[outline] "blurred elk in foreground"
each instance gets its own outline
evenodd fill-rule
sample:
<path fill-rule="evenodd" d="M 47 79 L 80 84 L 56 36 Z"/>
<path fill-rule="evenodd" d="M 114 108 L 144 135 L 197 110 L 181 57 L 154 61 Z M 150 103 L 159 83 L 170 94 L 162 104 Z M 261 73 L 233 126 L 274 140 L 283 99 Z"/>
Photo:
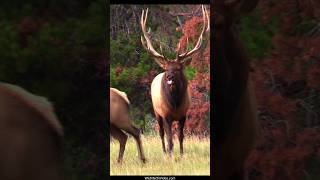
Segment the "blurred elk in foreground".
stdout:
<path fill-rule="evenodd" d="M 159 131 L 162 142 L 162 147 L 165 154 L 166 152 L 164 137 L 164 131 L 166 134 L 169 155 L 172 156 L 173 149 L 172 132 L 171 128 L 173 121 L 178 121 L 178 135 L 180 146 L 180 153 L 183 154 L 183 140 L 184 136 L 183 131 L 186 118 L 186 114 L 191 102 L 187 79 L 183 73 L 184 67 L 190 64 L 191 60 L 190 56 L 199 50 L 201 46 L 204 32 L 205 32 L 207 26 L 207 31 L 209 31 L 209 18 L 206 10 L 202 5 L 203 21 L 203 27 L 200 35 L 194 48 L 190 51 L 182 53 L 181 52 L 180 44 L 178 44 L 176 59 L 167 59 L 164 55 L 160 54 L 154 49 L 149 35 L 146 31 L 146 23 L 148 12 L 148 8 L 146 12 L 142 11 L 141 24 L 143 35 L 141 38 L 142 44 L 148 53 L 153 57 L 156 62 L 165 72 L 157 75 L 153 80 L 151 87 L 151 93 L 154 112 L 159 126 Z M 160 49 L 162 52 L 161 46 Z"/>
<path fill-rule="evenodd" d="M 221 180 L 241 180 L 245 178 L 244 165 L 245 161 L 250 152 L 253 147 L 258 134 L 257 113 L 257 109 L 254 85 L 251 79 L 250 72 L 250 62 L 240 41 L 235 35 L 232 28 L 236 18 L 242 13 L 251 12 L 256 6 L 259 0 L 216 0 L 214 6 L 214 22 L 215 32 L 213 42 L 214 42 L 213 53 L 214 58 L 213 65 L 215 70 L 213 74 L 214 76 L 214 107 L 215 111 L 213 127 L 214 127 L 214 159 L 214 178 Z"/>
<path fill-rule="evenodd" d="M 52 106 L 45 98 L 34 95 L 17 86 L 12 85 L 0 82 L 0 180 L 59 180 L 62 178 L 59 168 L 61 164 L 59 163 L 61 143 L 63 132 L 62 128 L 55 114 Z"/>
<path fill-rule="evenodd" d="M 132 122 L 129 116 L 129 105 L 130 103 L 127 97 L 126 93 L 125 93 L 114 88 L 110 88 L 110 132 L 111 136 L 118 140 L 120 145 L 119 153 L 118 158 L 118 163 L 122 162 L 124 152 L 126 143 L 128 136 L 121 130 L 123 130 L 131 135 L 135 138 L 140 158 L 144 164 L 146 160 L 144 155 L 141 141 L 140 136 L 140 130 L 132 124 Z"/>

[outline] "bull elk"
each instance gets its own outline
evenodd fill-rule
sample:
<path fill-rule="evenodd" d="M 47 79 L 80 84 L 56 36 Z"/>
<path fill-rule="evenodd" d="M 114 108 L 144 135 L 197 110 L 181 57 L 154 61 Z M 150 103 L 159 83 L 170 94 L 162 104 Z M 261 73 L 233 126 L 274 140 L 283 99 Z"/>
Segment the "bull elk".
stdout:
<path fill-rule="evenodd" d="M 143 151 L 142 145 L 140 137 L 140 130 L 132 124 L 132 122 L 129 116 L 129 105 L 130 103 L 127 97 L 126 93 L 125 93 L 114 88 L 110 88 L 110 132 L 111 136 L 118 140 L 120 145 L 119 153 L 118 158 L 118 164 L 122 162 L 124 152 L 126 143 L 128 136 L 121 130 L 123 130 L 131 135 L 135 138 L 140 158 L 143 163 L 147 162 L 146 161 Z"/>
<path fill-rule="evenodd" d="M 62 128 L 54 112 L 52 105 L 44 98 L 36 96 L 17 86 L 0 82 L 0 166 L 0 180 L 7 180 L 58 180 L 62 178 L 59 168 L 61 165 L 59 161 L 60 157 L 60 149 L 63 132 Z"/>
<path fill-rule="evenodd" d="M 202 5 L 203 21 L 203 28 L 195 46 L 192 50 L 184 53 L 180 53 L 180 44 L 178 44 L 176 59 L 167 59 L 164 55 L 160 54 L 154 49 L 149 35 L 146 31 L 146 23 L 148 12 L 148 8 L 145 13 L 143 9 L 140 22 L 143 34 L 141 37 L 142 44 L 146 51 L 153 57 L 156 62 L 165 72 L 158 74 L 153 80 L 151 86 L 151 94 L 153 107 L 156 119 L 159 125 L 159 132 L 161 139 L 163 152 L 166 153 L 166 149 L 164 139 L 164 133 L 166 134 L 169 156 L 172 157 L 173 147 L 172 134 L 172 130 L 171 128 L 173 121 L 178 121 L 178 137 L 180 145 L 180 154 L 183 155 L 183 141 L 184 135 L 183 131 L 186 118 L 187 111 L 191 102 L 187 79 L 183 73 L 184 67 L 190 64 L 191 60 L 190 56 L 199 50 L 201 46 L 204 32 L 209 30 L 209 18 L 206 10 Z"/>
<path fill-rule="evenodd" d="M 215 120 L 213 124 L 214 130 L 214 158 L 214 172 L 213 176 L 217 179 L 222 180 L 244 179 L 244 163 L 251 150 L 253 147 L 258 134 L 257 113 L 257 108 L 254 87 L 250 75 L 250 62 L 239 39 L 238 40 L 232 28 L 235 18 L 244 13 L 252 11 L 257 4 L 258 0 L 217 0 L 213 7 L 214 11 L 214 20 L 215 34 L 213 39 L 214 43 L 213 52 L 214 60 L 213 64 L 214 68 L 214 105 Z"/>

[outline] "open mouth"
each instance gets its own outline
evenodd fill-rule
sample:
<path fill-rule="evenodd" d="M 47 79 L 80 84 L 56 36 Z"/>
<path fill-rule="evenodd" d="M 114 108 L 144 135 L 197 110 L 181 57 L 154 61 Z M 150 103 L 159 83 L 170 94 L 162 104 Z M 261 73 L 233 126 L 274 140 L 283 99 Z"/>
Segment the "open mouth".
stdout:
<path fill-rule="evenodd" d="M 174 84 L 173 80 L 167 80 L 167 84 L 169 87 L 170 91 L 173 91 L 174 85 Z"/>

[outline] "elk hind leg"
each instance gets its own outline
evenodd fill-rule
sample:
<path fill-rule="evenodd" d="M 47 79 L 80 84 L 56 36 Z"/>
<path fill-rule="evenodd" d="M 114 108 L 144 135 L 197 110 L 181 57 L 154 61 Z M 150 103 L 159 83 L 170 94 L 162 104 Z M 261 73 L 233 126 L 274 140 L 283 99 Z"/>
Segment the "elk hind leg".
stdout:
<path fill-rule="evenodd" d="M 128 136 L 118 128 L 113 125 L 110 124 L 110 132 L 111 136 L 118 140 L 120 145 L 119 153 L 117 162 L 120 163 L 122 162 L 123 156 L 124 155 L 125 147 Z"/>
<path fill-rule="evenodd" d="M 145 154 L 144 156 L 143 148 L 140 135 L 140 131 L 139 128 L 135 127 L 136 126 L 131 125 L 131 127 L 127 129 L 125 129 L 125 131 L 133 136 L 136 142 L 138 151 L 139 152 L 139 156 L 142 162 L 145 163 L 146 161 Z"/>

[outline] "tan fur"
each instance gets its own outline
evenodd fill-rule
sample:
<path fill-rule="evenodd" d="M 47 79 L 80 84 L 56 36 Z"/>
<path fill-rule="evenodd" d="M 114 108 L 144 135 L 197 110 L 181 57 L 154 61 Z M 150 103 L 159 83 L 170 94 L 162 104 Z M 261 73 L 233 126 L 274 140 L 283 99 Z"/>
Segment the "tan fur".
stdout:
<path fill-rule="evenodd" d="M 135 139 L 137 143 L 138 152 L 139 152 L 140 159 L 144 162 L 146 161 L 143 151 L 143 149 L 140 137 L 140 130 L 136 127 L 134 125 L 129 116 L 129 101 L 127 97 L 126 93 L 125 93 L 114 88 L 110 88 L 110 132 L 111 136 L 118 140 L 120 145 L 118 160 L 119 163 L 123 162 L 122 161 L 126 143 L 127 139 L 127 135 L 122 131 L 124 131 L 132 135 Z"/>
<path fill-rule="evenodd" d="M 129 103 L 126 93 L 125 93 L 114 88 L 110 88 L 110 123 L 114 124 L 117 127 L 121 129 L 132 129 L 132 122 L 129 116 L 129 112 L 126 103 Z"/>
<path fill-rule="evenodd" d="M 179 109 L 175 111 L 170 110 L 164 103 L 163 98 L 165 98 L 161 96 L 161 81 L 164 74 L 165 73 L 159 73 L 154 79 L 151 85 L 151 94 L 154 111 L 163 117 L 167 117 L 168 114 L 171 114 L 174 120 L 178 120 L 182 117 L 181 116 L 185 115 L 190 105 L 191 101 L 190 95 L 189 88 L 187 88 L 187 92 L 185 96 L 184 101 L 181 105 Z"/>
<path fill-rule="evenodd" d="M 119 95 L 129 104 L 130 104 L 130 102 L 128 98 L 126 93 L 115 88 L 110 88 L 110 92 L 111 91 L 118 94 Z"/>
<path fill-rule="evenodd" d="M 10 84 L 0 83 L 0 168 L 0 180 L 41 180 L 45 179 L 50 180 L 57 180 L 62 178 L 59 168 L 60 164 L 59 159 L 60 142 L 62 139 L 63 132 L 62 127 L 54 113 L 54 110 L 52 106 L 45 98 L 34 95 L 17 86 L 12 85 Z"/>

